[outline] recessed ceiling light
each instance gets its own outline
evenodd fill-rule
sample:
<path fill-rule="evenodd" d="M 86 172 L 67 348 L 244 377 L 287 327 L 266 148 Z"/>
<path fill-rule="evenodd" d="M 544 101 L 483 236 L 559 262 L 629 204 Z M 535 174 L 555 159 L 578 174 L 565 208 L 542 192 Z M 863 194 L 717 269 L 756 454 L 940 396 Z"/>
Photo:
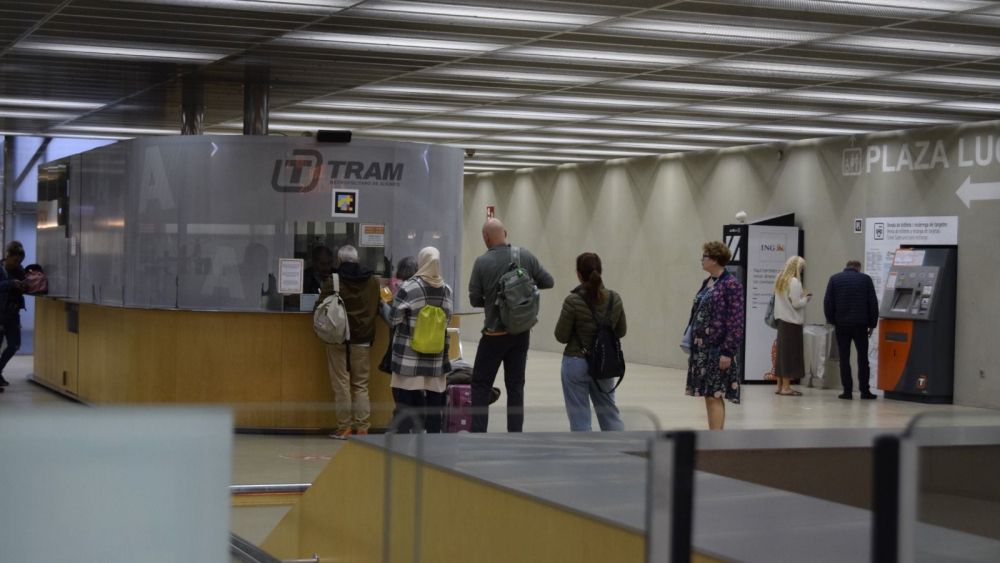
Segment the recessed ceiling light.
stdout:
<path fill-rule="evenodd" d="M 939 101 L 932 98 L 912 96 L 857 93 L 837 91 L 803 90 L 792 91 L 774 94 L 773 97 L 778 98 L 792 99 L 819 100 L 851 104 L 876 104 L 895 105 L 928 104 Z"/>
<path fill-rule="evenodd" d="M 371 50 L 394 52 L 432 52 L 441 51 L 461 53 L 483 53 L 504 48 L 508 44 L 493 42 L 463 41 L 406 37 L 391 35 L 369 35 L 338 33 L 330 33 L 298 31 L 287 33 L 275 42 L 306 43 L 317 45 L 335 45 L 339 47 L 355 47 Z"/>
<path fill-rule="evenodd" d="M 605 106 L 619 108 L 650 109 L 655 109 L 677 107 L 680 103 L 652 99 L 636 98 L 619 98 L 577 95 L 547 95 L 532 96 L 529 100 L 545 103 L 586 106 Z"/>
<path fill-rule="evenodd" d="M 499 135 L 488 138 L 489 140 L 549 144 L 590 144 L 603 142 L 599 139 L 581 138 L 533 135 Z"/>
<path fill-rule="evenodd" d="M 341 115 L 312 112 L 299 112 L 277 111 L 269 114 L 270 118 L 305 121 L 315 121 L 345 123 L 357 123 L 361 124 L 370 123 L 385 123 L 397 121 L 399 118 L 393 118 L 377 116 L 365 116 L 354 114 L 349 114 Z"/>
<path fill-rule="evenodd" d="M 638 148 L 654 150 L 671 150 L 684 151 L 697 150 L 718 149 L 718 146 L 677 143 L 663 142 L 616 142 L 607 144 L 611 146 L 629 148 Z"/>
<path fill-rule="evenodd" d="M 787 63 L 749 61 L 737 59 L 706 63 L 703 67 L 750 75 L 769 76 L 807 77 L 814 78 L 856 78 L 873 77 L 888 72 L 874 70 L 858 67 L 845 67 Z"/>
<path fill-rule="evenodd" d="M 592 157 L 574 156 L 547 154 L 517 154 L 511 156 L 522 161 L 530 161 L 549 162 L 553 161 L 564 162 L 572 161 L 579 162 L 590 162 L 598 159 Z M 495 155 L 500 158 L 505 158 L 505 155 Z"/>
<path fill-rule="evenodd" d="M 24 98 L 0 97 L 0 105 L 10 106 L 48 108 L 63 109 L 77 109 L 88 110 L 100 108 L 105 104 L 101 103 L 82 102 L 67 100 L 55 100 Z"/>
<path fill-rule="evenodd" d="M 613 157 L 629 157 L 646 156 L 655 154 L 655 151 L 635 151 L 598 148 L 562 148 L 554 149 L 549 152 L 560 154 L 575 154 L 592 156 Z"/>
<path fill-rule="evenodd" d="M 519 83 L 537 83 L 579 85 L 593 83 L 606 80 L 608 76 L 567 73 L 560 73 L 554 70 L 532 72 L 534 71 L 519 71 L 504 69 L 473 68 L 459 67 L 444 67 L 423 71 L 419 74 L 426 76 L 441 76 L 463 78 L 488 79 L 502 83 L 508 82 Z"/>
<path fill-rule="evenodd" d="M 142 3 L 187 6 L 198 8 L 212 8 L 251 11 L 301 13 L 331 14 L 358 3 L 358 0 L 126 0 L 135 3 Z"/>
<path fill-rule="evenodd" d="M 540 127 L 536 124 L 530 124 L 511 122 L 495 122 L 464 120 L 450 119 L 437 119 L 431 118 L 406 121 L 405 125 L 412 126 L 447 127 L 462 129 L 506 130 L 524 129 L 527 128 L 535 128 Z"/>
<path fill-rule="evenodd" d="M 632 35 L 655 36 L 667 38 L 719 43 L 742 44 L 749 42 L 765 45 L 777 45 L 819 40 L 830 37 L 831 33 L 817 32 L 785 28 L 769 28 L 761 26 L 728 25 L 699 22 L 629 18 L 621 18 L 613 22 L 596 26 L 595 29 L 613 31 Z"/>
<path fill-rule="evenodd" d="M 788 139 L 753 135 L 718 134 L 706 133 L 693 133 L 691 134 L 679 134 L 670 136 L 671 139 L 693 140 L 698 141 L 747 143 L 757 144 L 758 143 L 781 142 L 788 142 Z"/>
<path fill-rule="evenodd" d="M 529 110 L 481 108 L 462 111 L 455 115 L 483 117 L 512 118 L 545 121 L 579 121 L 584 120 L 597 119 L 606 116 L 603 114 L 599 114 L 580 112 L 573 112 L 542 110 Z"/>
<path fill-rule="evenodd" d="M 715 113 L 745 115 L 755 115 L 773 117 L 810 117 L 822 115 L 829 112 L 780 107 L 745 106 L 727 105 L 702 105 L 690 107 L 691 110 L 708 113 Z"/>
<path fill-rule="evenodd" d="M 823 121 L 841 121 L 867 123 L 896 124 L 929 125 L 953 123 L 957 120 L 951 119 L 922 117 L 881 114 L 841 114 L 826 117 Z"/>
<path fill-rule="evenodd" d="M 695 118 L 671 117 L 641 116 L 629 117 L 623 117 L 611 118 L 604 121 L 611 123 L 616 123 L 639 124 L 664 127 L 679 128 L 734 127 L 741 125 L 731 121 L 723 121 L 699 119 Z"/>
<path fill-rule="evenodd" d="M 484 159 L 485 160 L 475 159 L 467 164 L 480 165 L 516 167 L 538 167 L 547 166 L 548 164 L 523 160 L 492 160 Z M 565 160 L 564 158 L 559 158 L 560 161 Z"/>
<path fill-rule="evenodd" d="M 546 47 L 527 46 L 514 48 L 503 51 L 500 55 L 506 58 L 518 58 L 550 60 L 554 62 L 579 61 L 586 61 L 596 63 L 615 63 L 616 65 L 646 67 L 661 67 L 692 64 L 706 60 L 701 58 L 682 56 L 662 55 L 628 51 L 607 51 Z"/>
<path fill-rule="evenodd" d="M 361 136 L 384 136 L 399 137 L 406 141 L 407 138 L 420 139 L 457 139 L 476 136 L 464 131 L 460 132 L 454 131 L 429 131 L 417 129 L 395 128 L 384 128 L 382 129 L 367 129 L 356 133 Z"/>
<path fill-rule="evenodd" d="M 318 100 L 303 102 L 297 105 L 303 107 L 358 110 L 400 113 L 433 113 L 457 110 L 465 106 L 453 104 L 410 103 L 371 99 L 369 100 Z"/>
<path fill-rule="evenodd" d="M 547 150 L 547 148 L 539 145 L 496 144 L 476 142 L 470 142 L 459 145 L 462 148 L 469 148 L 487 151 L 528 151 Z"/>
<path fill-rule="evenodd" d="M 932 54 L 939 57 L 960 57 L 965 58 L 996 57 L 1000 56 L 1000 46 L 939 41 L 921 40 L 876 36 L 853 35 L 822 42 L 818 45 L 838 46 L 856 50 L 885 52 L 886 51 L 900 51 L 924 54 Z"/>
<path fill-rule="evenodd" d="M 139 128 L 123 126 L 99 126 L 77 125 L 65 125 L 57 128 L 60 132 L 65 131 L 86 132 L 142 135 L 162 135 L 179 134 L 179 127 L 176 129 L 152 128 Z"/>
<path fill-rule="evenodd" d="M 0 109 L 0 117 L 11 118 L 30 119 L 53 120 L 59 120 L 73 118 L 78 116 L 78 114 L 40 110 L 34 110 Z"/>
<path fill-rule="evenodd" d="M 954 101 L 950 102 L 941 102 L 930 107 L 939 107 L 967 111 L 977 112 L 996 113 L 1000 114 L 1000 102 L 974 101 Z"/>
<path fill-rule="evenodd" d="M 928 84 L 937 84 L 951 87 L 957 85 L 974 87 L 978 89 L 1000 89 L 1000 79 L 980 76 L 951 75 L 947 74 L 926 74 L 918 73 L 916 74 L 905 74 L 887 78 L 888 81 L 897 82 Z"/>
<path fill-rule="evenodd" d="M 45 53 L 49 52 L 71 57 L 110 59 L 150 59 L 183 62 L 213 62 L 228 56 L 226 52 L 214 52 L 177 49 L 167 45 L 159 46 L 148 45 L 144 46 L 134 42 L 120 44 L 108 42 L 100 44 L 72 43 L 63 43 L 39 40 L 26 39 L 16 43 L 13 49 L 17 51 L 38 52 Z"/>
<path fill-rule="evenodd" d="M 781 132 L 799 134 L 834 135 L 842 135 L 863 134 L 873 132 L 873 130 L 853 128 L 826 127 L 816 126 L 808 126 L 784 124 L 763 124 L 747 126 L 747 129 L 765 131 Z"/>
<path fill-rule="evenodd" d="M 519 97 L 525 95 L 522 93 L 508 92 L 493 90 L 471 90 L 463 88 L 443 88 L 419 86 L 410 86 L 379 84 L 356 87 L 353 91 L 384 94 L 409 95 L 429 95 L 447 97 L 493 99 L 506 99 Z"/>
<path fill-rule="evenodd" d="M 547 127 L 542 131 L 565 134 L 590 135 L 603 135 L 611 137 L 628 137 L 657 136 L 662 135 L 662 131 L 656 131 L 636 129 L 602 128 L 597 127 L 575 126 L 561 126 L 557 127 Z"/>
<path fill-rule="evenodd" d="M 744 95 L 758 95 L 772 93 L 776 90 L 771 88 L 736 86 L 720 84 L 675 82 L 676 81 L 660 81 L 636 79 L 627 79 L 614 82 L 611 86 L 641 90 L 664 91 L 686 93 L 696 93 L 721 96 Z"/>
<path fill-rule="evenodd" d="M 426 2 L 405 2 L 368 0 L 357 7 L 365 11 L 377 11 L 424 16 L 429 16 L 441 21 L 492 21 L 509 23 L 544 24 L 559 24 L 569 26 L 584 26 L 594 24 L 609 18 L 608 16 L 535 10 L 524 10 L 490 7 L 483 5 L 462 5 L 454 3 L 442 4 Z"/>

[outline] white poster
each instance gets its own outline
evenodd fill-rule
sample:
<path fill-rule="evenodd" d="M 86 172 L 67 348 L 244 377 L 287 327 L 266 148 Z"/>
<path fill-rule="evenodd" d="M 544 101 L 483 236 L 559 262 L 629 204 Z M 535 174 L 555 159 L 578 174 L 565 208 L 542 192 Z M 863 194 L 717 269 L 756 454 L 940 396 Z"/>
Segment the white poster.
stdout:
<path fill-rule="evenodd" d="M 304 270 L 304 259 L 295 259 L 279 258 L 279 266 L 278 293 L 283 294 L 300 294 L 303 292 Z"/>
<path fill-rule="evenodd" d="M 872 278 L 880 307 L 886 287 L 893 288 L 896 280 L 887 278 L 895 257 L 896 250 L 902 245 L 957 245 L 958 237 L 958 216 L 939 216 L 937 217 L 879 217 L 866 219 L 864 272 Z M 869 359 L 871 371 L 871 388 L 876 389 L 878 365 L 878 333 L 877 328 L 869 340 Z"/>
<path fill-rule="evenodd" d="M 749 225 L 747 264 L 745 359 L 744 376 L 747 381 L 773 380 L 772 348 L 776 339 L 776 330 L 765 325 L 764 318 L 773 290 L 774 280 L 780 272 L 788 258 L 798 254 L 799 227 L 790 227 Z"/>
<path fill-rule="evenodd" d="M 359 243 L 359 247 L 378 247 L 380 248 L 385 246 L 385 226 L 381 224 L 361 224 Z"/>

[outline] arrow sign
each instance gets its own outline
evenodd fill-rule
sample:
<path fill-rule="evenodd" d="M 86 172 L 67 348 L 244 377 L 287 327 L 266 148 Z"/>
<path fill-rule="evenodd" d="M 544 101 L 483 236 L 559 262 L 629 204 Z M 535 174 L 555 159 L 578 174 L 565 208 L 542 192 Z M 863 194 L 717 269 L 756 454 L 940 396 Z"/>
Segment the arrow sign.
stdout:
<path fill-rule="evenodd" d="M 214 156 L 218 150 L 218 146 L 213 142 L 211 142 L 212 147 L 212 151 L 210 155 L 210 157 Z"/>
<path fill-rule="evenodd" d="M 1000 182 L 972 183 L 971 176 L 967 178 L 956 192 L 956 194 L 963 202 L 967 207 L 971 207 L 971 202 L 977 200 L 1000 200 Z"/>

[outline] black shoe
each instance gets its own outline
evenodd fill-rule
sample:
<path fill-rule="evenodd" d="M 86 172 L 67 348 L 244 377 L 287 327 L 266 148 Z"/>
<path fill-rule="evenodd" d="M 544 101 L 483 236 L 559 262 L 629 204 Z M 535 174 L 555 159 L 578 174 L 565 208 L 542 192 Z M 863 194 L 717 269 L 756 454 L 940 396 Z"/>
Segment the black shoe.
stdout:
<path fill-rule="evenodd" d="M 861 400 L 872 400 L 877 399 L 877 395 L 874 394 L 869 392 L 862 392 L 860 396 Z"/>
<path fill-rule="evenodd" d="M 846 392 L 839 395 L 838 396 L 839 399 L 850 400 L 852 400 L 852 393 L 848 392 Z"/>
<path fill-rule="evenodd" d="M 9 381 L 7 381 L 1 374 L 0 377 L 0 386 L 5 387 L 10 385 Z"/>

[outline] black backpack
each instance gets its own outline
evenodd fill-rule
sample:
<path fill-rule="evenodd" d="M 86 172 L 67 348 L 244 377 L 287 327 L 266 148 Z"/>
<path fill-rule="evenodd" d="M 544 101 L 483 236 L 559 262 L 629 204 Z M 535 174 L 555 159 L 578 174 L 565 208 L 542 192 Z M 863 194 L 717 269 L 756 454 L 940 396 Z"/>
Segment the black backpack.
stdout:
<path fill-rule="evenodd" d="M 614 301 L 614 294 L 609 291 L 609 302 L 603 319 L 598 319 L 594 306 L 588 303 L 593 318 L 597 328 L 593 341 L 589 347 L 585 346 L 581 343 L 588 366 L 588 374 L 596 381 L 618 378 L 618 381 L 612 389 L 605 393 L 611 393 L 621 384 L 625 371 L 625 362 L 620 341 L 611 323 Z M 597 387 L 604 391 L 603 385 Z"/>

